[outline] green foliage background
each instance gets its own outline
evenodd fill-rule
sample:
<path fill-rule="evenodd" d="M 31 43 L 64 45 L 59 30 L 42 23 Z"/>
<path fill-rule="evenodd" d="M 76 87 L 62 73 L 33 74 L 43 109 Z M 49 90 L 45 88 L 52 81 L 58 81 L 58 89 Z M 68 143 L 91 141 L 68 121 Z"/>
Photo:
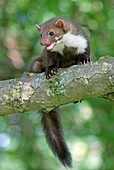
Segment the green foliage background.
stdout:
<path fill-rule="evenodd" d="M 1 0 L 0 3 L 0 80 L 18 77 L 27 70 L 33 57 L 41 53 L 42 48 L 39 43 L 39 34 L 35 26 L 37 23 L 41 23 L 50 18 L 56 16 L 65 16 L 77 22 L 82 25 L 89 37 L 92 49 L 91 56 L 95 61 L 101 56 L 110 55 L 114 55 L 114 0 L 97 0 L 95 1 L 89 0 L 35 0 Z M 73 156 L 73 160 L 74 170 L 114 170 L 114 104 L 106 100 L 95 98 L 84 101 L 79 104 L 70 104 L 61 108 L 61 115 L 64 126 L 66 140 Z M 61 170 L 65 169 L 57 160 L 53 155 L 48 147 L 44 137 L 40 123 L 40 115 L 36 112 L 21 114 L 11 115 L 0 118 L 0 170 Z"/>

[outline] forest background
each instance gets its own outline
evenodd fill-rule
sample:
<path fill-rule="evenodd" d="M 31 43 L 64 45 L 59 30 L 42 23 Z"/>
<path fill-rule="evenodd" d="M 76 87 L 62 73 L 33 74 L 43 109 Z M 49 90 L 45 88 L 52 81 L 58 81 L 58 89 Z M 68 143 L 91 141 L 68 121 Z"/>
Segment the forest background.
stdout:
<path fill-rule="evenodd" d="M 102 56 L 111 55 L 109 56 L 114 56 L 114 0 L 98 0 L 94 1 L 90 0 L 36 0 L 0 0 L 0 80 L 3 80 L 20 77 L 24 71 L 27 71 L 32 60 L 36 56 L 41 53 L 43 48 L 40 44 L 40 35 L 35 25 L 43 22 L 55 16 L 63 16 L 71 19 L 80 24 L 86 32 L 90 40 L 91 46 L 91 57 L 94 62 Z M 114 170 L 114 103 L 104 99 L 96 98 L 90 98 L 78 104 L 70 104 L 61 107 L 61 115 L 67 142 L 73 156 L 73 163 L 76 170 Z M 19 113 L 6 116 L 0 117 L 0 170 L 61 170 L 65 169 L 52 154 L 45 140 L 40 121 L 40 115 L 36 110 L 30 113 L 20 114 Z"/>

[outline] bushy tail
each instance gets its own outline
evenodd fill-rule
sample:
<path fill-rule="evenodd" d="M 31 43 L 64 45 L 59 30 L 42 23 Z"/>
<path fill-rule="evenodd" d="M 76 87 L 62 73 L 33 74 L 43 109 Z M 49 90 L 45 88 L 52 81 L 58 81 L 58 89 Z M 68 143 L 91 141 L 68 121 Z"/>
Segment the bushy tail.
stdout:
<path fill-rule="evenodd" d="M 71 155 L 67 146 L 65 142 L 63 131 L 63 130 L 61 122 L 59 113 L 57 109 L 55 110 L 54 110 L 48 113 L 42 113 L 42 121 L 43 129 L 45 133 L 46 139 L 55 156 L 57 156 L 61 163 L 66 167 L 67 167 L 71 168 L 72 166 L 72 160 Z"/>

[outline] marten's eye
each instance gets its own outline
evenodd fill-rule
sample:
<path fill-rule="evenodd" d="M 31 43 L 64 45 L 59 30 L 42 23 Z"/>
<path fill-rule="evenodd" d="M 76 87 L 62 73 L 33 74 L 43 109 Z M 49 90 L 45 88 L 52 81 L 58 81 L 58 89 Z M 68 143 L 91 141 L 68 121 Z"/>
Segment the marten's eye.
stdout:
<path fill-rule="evenodd" d="M 52 31 L 48 34 L 51 36 L 55 35 L 54 34 L 54 32 Z"/>
<path fill-rule="evenodd" d="M 42 37 L 42 34 L 39 35 Z"/>

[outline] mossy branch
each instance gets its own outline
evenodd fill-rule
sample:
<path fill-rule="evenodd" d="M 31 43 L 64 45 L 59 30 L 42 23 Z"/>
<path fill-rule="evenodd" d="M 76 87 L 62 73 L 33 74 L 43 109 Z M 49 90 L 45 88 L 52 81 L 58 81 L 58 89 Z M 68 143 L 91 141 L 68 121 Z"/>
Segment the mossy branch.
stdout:
<path fill-rule="evenodd" d="M 28 73 L 24 73 L 21 78 L 7 80 L 3 81 L 0 81 L 0 115 L 4 115 L 13 113 L 30 111 L 35 110 L 42 110 L 48 112 L 57 107 L 65 104 L 73 102 L 82 100 L 86 98 L 93 97 L 103 97 L 114 101 L 114 57 L 105 56 L 107 57 L 102 57 L 96 62 L 92 64 L 78 65 L 73 66 L 65 69 L 60 69 L 60 72 L 55 75 L 50 79 L 46 80 L 44 73 L 38 74 Z"/>

